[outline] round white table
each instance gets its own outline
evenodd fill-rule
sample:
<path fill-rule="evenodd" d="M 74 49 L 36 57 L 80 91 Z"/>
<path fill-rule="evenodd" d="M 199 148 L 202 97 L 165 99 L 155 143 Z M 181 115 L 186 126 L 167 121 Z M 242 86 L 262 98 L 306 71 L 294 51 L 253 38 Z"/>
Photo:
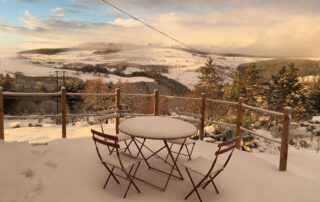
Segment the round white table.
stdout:
<path fill-rule="evenodd" d="M 188 122 L 181 120 L 167 117 L 155 116 L 141 116 L 127 119 L 119 124 L 119 130 L 123 133 L 131 136 L 134 143 L 138 148 L 138 152 L 137 156 L 141 155 L 149 168 L 159 171 L 168 175 L 168 178 L 164 187 L 160 187 L 144 180 L 137 178 L 137 179 L 145 182 L 151 185 L 159 188 L 164 191 L 167 186 L 171 176 L 178 178 L 183 180 L 183 177 L 176 163 L 178 159 L 180 153 L 184 145 L 182 144 L 177 154 L 176 158 L 174 158 L 166 140 L 175 139 L 179 139 L 184 138 L 184 140 L 188 137 L 197 134 L 197 128 L 192 124 Z M 168 163 L 171 167 L 170 173 L 166 172 L 150 166 L 148 159 L 155 155 L 163 149 L 166 148 L 173 163 L 172 165 Z M 145 147 L 150 150 L 152 150 L 145 146 L 146 139 L 163 140 L 164 146 L 156 151 L 152 151 L 153 154 L 146 158 L 142 152 L 142 148 Z M 174 167 L 179 172 L 180 177 L 173 175 Z M 135 138 L 143 138 L 142 143 Z M 142 144 L 139 148 L 137 141 Z M 168 161 L 164 160 L 166 163 Z"/>
<path fill-rule="evenodd" d="M 155 116 L 143 116 L 139 117 L 136 117 L 128 119 L 124 121 L 119 124 L 119 130 L 124 133 L 131 136 L 149 139 L 160 139 L 162 140 L 167 139 L 176 139 L 185 138 L 193 135 L 197 133 L 197 128 L 192 124 L 188 122 L 181 120 L 167 117 Z"/>

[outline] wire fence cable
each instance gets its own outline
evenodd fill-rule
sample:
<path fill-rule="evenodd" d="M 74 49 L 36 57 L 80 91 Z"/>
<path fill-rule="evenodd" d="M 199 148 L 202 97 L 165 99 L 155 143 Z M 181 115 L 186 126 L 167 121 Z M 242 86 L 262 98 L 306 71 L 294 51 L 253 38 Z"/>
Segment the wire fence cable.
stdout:
<path fill-rule="evenodd" d="M 188 48 L 189 49 L 198 53 L 201 53 L 202 51 L 197 50 L 183 42 L 182 42 L 175 38 L 154 27 L 155 26 L 150 25 L 142 20 L 125 11 L 105 0 L 101 0 L 105 3 L 117 10 L 132 18 L 137 21 L 143 24 L 149 28 L 159 33 L 168 38 L 169 38 L 174 41 Z"/>

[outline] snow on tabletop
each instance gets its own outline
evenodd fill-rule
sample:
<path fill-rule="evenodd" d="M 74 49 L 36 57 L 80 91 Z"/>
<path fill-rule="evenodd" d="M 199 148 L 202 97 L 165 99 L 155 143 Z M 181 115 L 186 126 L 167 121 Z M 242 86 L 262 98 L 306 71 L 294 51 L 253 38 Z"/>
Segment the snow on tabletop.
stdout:
<path fill-rule="evenodd" d="M 170 139 L 181 138 L 190 136 L 194 135 L 197 131 L 196 127 L 190 123 L 180 120 L 166 117 L 154 116 L 145 116 L 141 117 L 137 117 L 128 119 L 120 123 L 119 130 L 125 133 L 133 135 L 140 137 L 144 137 L 152 139 Z"/>
<path fill-rule="evenodd" d="M 91 137 L 54 140 L 47 145 L 39 146 L 33 146 L 26 143 L 8 142 L 0 141 L 0 159 L 1 163 L 0 170 L 0 202 L 14 201 L 19 202 L 74 202 L 85 202 L 92 201 L 97 202 L 116 201 L 123 202 L 123 195 L 128 183 L 120 179 L 120 186 L 111 178 L 106 190 L 102 188 L 108 175 L 107 170 L 100 163 Z M 218 201 L 223 202 L 236 202 L 240 201 L 251 202 L 268 202 L 272 201 L 291 202 L 315 202 L 319 201 L 318 193 L 320 185 L 320 154 L 305 150 L 296 150 L 289 148 L 288 172 L 278 172 L 279 156 L 263 153 L 249 153 L 236 150 L 226 168 L 226 169 L 214 180 L 221 194 L 216 194 L 211 184 L 205 189 L 198 189 L 204 202 Z M 171 179 L 165 192 L 160 191 L 138 181 L 136 182 L 141 191 L 139 195 L 132 187 L 125 200 L 132 202 L 148 201 L 159 202 L 167 201 L 184 202 L 199 202 L 195 193 L 187 200 L 183 200 L 187 193 L 191 190 L 192 186 L 182 165 L 187 162 L 187 157 L 179 156 L 178 164 L 185 179 L 183 181 Z M 148 169 L 143 161 L 137 173 L 138 177 L 148 180 L 159 185 L 165 185 L 166 177 L 162 174 Z M 212 159 L 217 148 L 215 144 L 197 141 L 193 155 L 194 160 L 199 156 Z M 156 149 L 163 146 L 162 141 L 154 140 L 147 140 L 146 144 L 151 148 Z M 163 162 L 155 158 L 151 158 L 149 163 L 163 169 L 169 169 Z M 190 172 L 197 182 L 200 178 L 196 173 Z M 167 153 L 163 151 L 158 154 L 164 157 Z M 136 148 L 132 146 L 132 152 L 137 152 Z M 143 150 L 146 155 L 151 154 L 147 150 Z M 114 128 L 110 128 L 105 131 L 112 132 Z"/>

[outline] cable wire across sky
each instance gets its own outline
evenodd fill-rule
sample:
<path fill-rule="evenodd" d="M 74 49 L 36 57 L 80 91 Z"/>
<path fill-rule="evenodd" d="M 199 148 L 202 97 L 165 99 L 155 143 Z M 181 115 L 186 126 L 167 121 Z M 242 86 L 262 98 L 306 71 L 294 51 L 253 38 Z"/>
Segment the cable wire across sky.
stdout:
<path fill-rule="evenodd" d="M 167 34 L 151 25 L 140 19 L 127 12 L 111 3 L 106 0 L 101 0 L 105 3 L 117 10 L 121 12 L 130 17 L 146 26 L 151 29 L 155 31 L 172 40 L 182 45 L 188 49 L 198 53 L 204 52 L 202 51 L 197 50 L 183 42 L 173 37 L 168 34 Z"/>

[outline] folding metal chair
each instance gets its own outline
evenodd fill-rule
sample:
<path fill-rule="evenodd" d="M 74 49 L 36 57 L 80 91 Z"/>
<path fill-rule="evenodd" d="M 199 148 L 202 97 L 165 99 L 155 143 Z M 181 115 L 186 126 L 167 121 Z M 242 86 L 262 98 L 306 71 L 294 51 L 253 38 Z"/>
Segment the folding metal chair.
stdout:
<path fill-rule="evenodd" d="M 99 121 L 101 129 L 101 132 L 104 133 L 103 125 L 104 123 L 108 123 L 108 121 L 116 118 L 120 118 L 119 109 L 117 108 L 113 109 L 107 110 L 97 112 L 97 120 Z M 124 142 L 125 144 L 124 152 L 128 151 L 130 155 L 132 155 L 130 150 L 129 147 L 130 146 L 132 142 L 132 138 L 126 134 L 120 133 L 121 134 L 116 134 L 119 142 Z M 110 153 L 111 153 L 115 150 L 108 148 Z M 129 142 L 129 143 L 127 142 L 128 140 Z"/>
<path fill-rule="evenodd" d="M 218 149 L 215 153 L 215 158 L 213 161 L 210 159 L 205 158 L 201 156 L 194 159 L 184 164 L 187 173 L 193 186 L 193 189 L 189 192 L 185 198 L 186 200 L 192 193 L 196 192 L 196 193 L 200 200 L 200 202 L 202 202 L 202 200 L 199 193 L 197 189 L 202 186 L 203 190 L 211 182 L 218 195 L 220 193 L 219 192 L 215 183 L 214 184 L 214 179 L 223 171 L 228 163 L 229 162 L 234 150 L 237 138 L 234 138 L 226 142 L 218 144 Z M 202 179 L 196 186 L 191 176 L 189 171 L 192 171 L 204 177 Z M 226 155 L 229 153 L 224 164 L 217 163 L 218 157 L 223 154 Z"/>
<path fill-rule="evenodd" d="M 92 135 L 96 149 L 98 155 L 101 162 L 109 172 L 109 175 L 103 187 L 105 190 L 111 176 L 119 185 L 120 183 L 116 176 L 120 177 L 129 181 L 128 186 L 124 195 L 124 199 L 128 192 L 131 185 L 133 185 L 139 194 L 140 192 L 139 188 L 136 185 L 133 180 L 138 169 L 140 165 L 141 160 L 127 155 L 124 153 L 120 153 L 119 150 L 120 147 L 118 143 L 118 138 L 117 136 L 105 134 L 91 129 Z M 99 152 L 104 146 L 108 147 L 115 149 L 116 153 L 110 154 L 107 152 Z M 113 172 L 115 168 L 121 170 L 125 175 L 125 177 L 119 175 Z M 136 164 L 136 168 L 133 172 L 133 169 Z M 99 148 L 98 144 L 101 145 Z M 133 174 L 131 175 L 132 170 Z"/>
<path fill-rule="evenodd" d="M 187 153 L 180 153 L 180 155 L 183 155 L 188 157 L 188 161 L 191 160 L 191 156 L 193 152 L 193 151 L 196 141 L 192 139 L 188 138 L 184 141 L 186 139 L 182 138 L 183 139 L 178 139 L 168 140 L 169 143 L 171 143 L 170 148 L 170 150 L 174 153 L 178 153 L 172 150 L 174 144 L 182 146 L 180 145 L 184 144 L 186 152 Z M 201 121 L 202 120 L 200 120 L 202 116 L 199 114 L 190 113 L 186 112 L 179 112 L 178 110 L 177 115 L 178 113 L 179 117 L 173 117 L 187 122 L 189 122 L 192 124 L 193 124 L 199 129 Z M 167 161 L 169 154 L 169 153 L 168 152 L 166 159 Z M 190 147 L 190 151 L 189 149 Z"/>

